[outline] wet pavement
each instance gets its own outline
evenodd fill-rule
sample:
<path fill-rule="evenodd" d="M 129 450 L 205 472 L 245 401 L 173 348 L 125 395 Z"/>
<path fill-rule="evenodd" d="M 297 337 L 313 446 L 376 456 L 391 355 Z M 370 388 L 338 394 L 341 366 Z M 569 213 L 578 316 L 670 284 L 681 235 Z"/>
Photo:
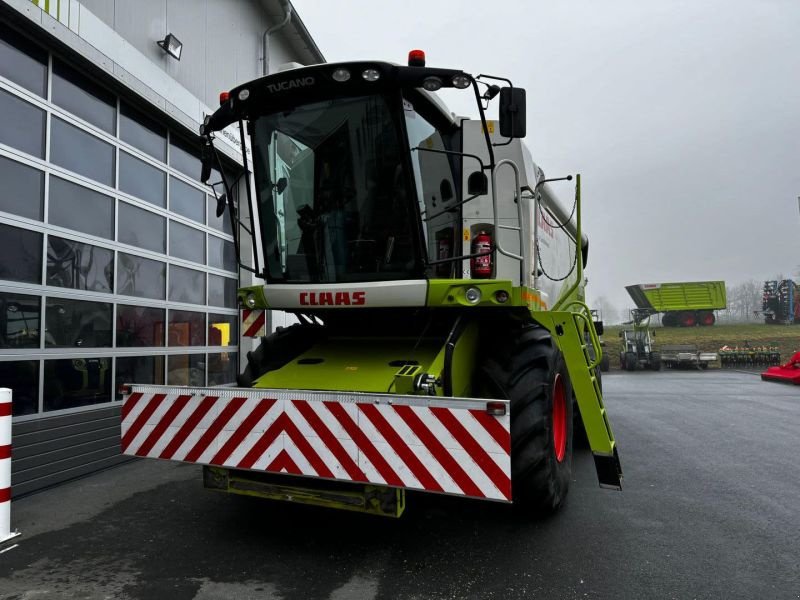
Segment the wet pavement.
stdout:
<path fill-rule="evenodd" d="M 13 502 L 12 523 L 22 532 L 17 547 L 0 554 L 0 598 L 262 599 L 485 598 L 800 598 L 800 387 L 766 383 L 751 374 L 727 371 L 607 373 L 604 378 L 606 401 L 619 445 L 625 476 L 623 492 L 598 489 L 590 455 L 585 450 L 575 453 L 574 479 L 567 503 L 558 514 L 543 520 L 525 520 L 502 505 L 410 493 L 405 517 L 396 520 L 234 497 L 203 490 L 198 467 L 151 461 L 138 461 Z"/>

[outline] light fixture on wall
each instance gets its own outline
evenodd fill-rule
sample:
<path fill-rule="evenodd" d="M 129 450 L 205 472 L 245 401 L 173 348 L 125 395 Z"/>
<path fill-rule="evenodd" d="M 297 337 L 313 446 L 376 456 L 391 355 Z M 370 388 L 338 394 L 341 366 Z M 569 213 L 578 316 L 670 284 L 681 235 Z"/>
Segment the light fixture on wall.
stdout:
<path fill-rule="evenodd" d="M 162 48 L 162 50 L 174 58 L 180 61 L 183 45 L 172 33 L 168 33 L 164 39 L 157 41 L 158 46 Z"/>

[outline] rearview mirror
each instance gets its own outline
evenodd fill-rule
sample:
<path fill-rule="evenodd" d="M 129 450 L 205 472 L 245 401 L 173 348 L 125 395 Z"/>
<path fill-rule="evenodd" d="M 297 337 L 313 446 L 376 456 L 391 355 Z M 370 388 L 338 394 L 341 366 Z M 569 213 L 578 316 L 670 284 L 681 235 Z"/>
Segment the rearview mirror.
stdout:
<path fill-rule="evenodd" d="M 226 206 L 227 200 L 227 195 L 224 193 L 217 198 L 216 217 L 219 218 L 223 215 Z"/>
<path fill-rule="evenodd" d="M 282 177 L 278 179 L 276 186 L 276 191 L 278 195 L 282 194 L 285 190 L 288 184 L 287 178 L 283 177 Z"/>
<path fill-rule="evenodd" d="M 594 324 L 595 329 L 598 336 L 602 336 L 604 332 L 604 325 L 603 321 L 595 321 Z"/>
<path fill-rule="evenodd" d="M 468 176 L 467 189 L 468 195 L 475 196 L 486 195 L 488 192 L 488 179 L 486 175 L 483 171 L 475 171 Z"/>
<path fill-rule="evenodd" d="M 500 91 L 499 117 L 500 133 L 503 137 L 512 138 L 524 138 L 526 134 L 526 94 L 523 88 L 504 87 Z"/>
<path fill-rule="evenodd" d="M 210 144 L 204 142 L 201 152 L 201 170 L 200 181 L 205 184 L 211 176 L 213 157 L 213 153 Z"/>

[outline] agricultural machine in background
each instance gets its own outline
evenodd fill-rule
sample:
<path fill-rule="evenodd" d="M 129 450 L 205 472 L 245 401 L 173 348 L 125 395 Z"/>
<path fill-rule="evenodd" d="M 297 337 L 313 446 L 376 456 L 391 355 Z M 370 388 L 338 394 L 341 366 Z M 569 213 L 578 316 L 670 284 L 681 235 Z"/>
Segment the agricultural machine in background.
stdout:
<path fill-rule="evenodd" d="M 771 381 L 796 385 L 800 385 L 800 352 L 796 352 L 785 364 L 778 366 L 771 366 L 761 374 L 761 379 L 767 381 Z"/>
<path fill-rule="evenodd" d="M 695 344 L 674 344 L 661 346 L 661 360 L 664 367 L 672 369 L 699 369 L 704 370 L 717 361 L 719 356 L 716 352 L 701 352 Z"/>
<path fill-rule="evenodd" d="M 735 368 L 740 367 L 745 368 L 763 366 L 775 366 L 780 365 L 781 356 L 777 346 L 761 345 L 751 347 L 746 340 L 743 346 L 733 346 L 725 345 L 720 348 L 719 353 L 720 363 L 723 368 Z"/>
<path fill-rule="evenodd" d="M 715 310 L 724 310 L 727 306 L 725 281 L 703 281 L 701 282 L 682 282 L 630 285 L 625 288 L 640 311 L 645 311 L 652 315 L 662 313 L 661 323 L 664 327 L 674 327 L 711 326 L 716 322 Z"/>
<path fill-rule="evenodd" d="M 610 369 L 610 356 L 606 349 L 605 341 L 602 337 L 604 332 L 604 325 L 600 311 L 592 308 L 591 313 L 594 324 L 599 340 L 599 344 L 601 351 L 599 352 L 600 356 L 598 367 L 599 371 L 607 373 Z M 595 350 L 591 338 L 587 333 L 585 337 L 590 357 L 594 361 L 598 354 Z"/>
<path fill-rule="evenodd" d="M 768 281 L 764 282 L 762 305 L 762 312 L 766 324 L 793 324 L 800 323 L 800 285 L 789 279 Z"/>
<path fill-rule="evenodd" d="M 126 390 L 122 411 L 122 447 L 125 454 L 195 463 L 204 466 L 204 484 L 209 489 L 397 517 L 403 512 L 406 489 L 506 502 L 540 514 L 560 507 L 572 477 L 573 406 L 580 413 L 574 424 L 586 432 L 601 486 L 619 488 L 622 473 L 597 374 L 602 352 L 584 291 L 588 241 L 581 229 L 580 175 L 575 179 L 574 200 L 564 207 L 552 184 L 572 177 L 547 179 L 520 140 L 525 136 L 525 92 L 506 79 L 426 66 L 423 52 L 412 51 L 407 66 L 364 61 L 291 68 L 239 86 L 221 95 L 221 107 L 202 125 L 204 183 L 216 167 L 224 181 L 214 186 L 220 211 L 230 212 L 239 265 L 265 281 L 238 291 L 245 312 L 283 309 L 301 321 L 262 339 L 234 388 L 189 388 L 131 384 Z M 213 143 L 215 134 L 235 125 L 244 151 L 245 170 L 235 182 L 228 177 Z M 441 88 L 462 89 L 474 98 L 478 119 L 455 117 L 433 92 Z M 499 96 L 499 121 L 486 120 L 485 108 Z M 234 197 L 244 198 L 241 215 Z"/>
<path fill-rule="evenodd" d="M 634 371 L 641 369 L 646 369 L 657 371 L 661 370 L 661 354 L 653 348 L 653 339 L 656 335 L 651 330 L 649 321 L 652 314 L 647 310 L 633 309 L 631 312 L 633 329 L 626 329 L 619 332 L 622 344 L 622 348 L 619 355 L 620 365 L 623 370 Z"/>

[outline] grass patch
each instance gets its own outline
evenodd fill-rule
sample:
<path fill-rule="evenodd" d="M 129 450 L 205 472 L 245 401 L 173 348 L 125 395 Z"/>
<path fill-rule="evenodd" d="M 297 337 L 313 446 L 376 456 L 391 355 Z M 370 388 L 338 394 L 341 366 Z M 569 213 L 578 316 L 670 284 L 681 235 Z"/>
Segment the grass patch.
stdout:
<path fill-rule="evenodd" d="M 723 345 L 744 347 L 746 342 L 751 346 L 778 346 L 781 356 L 781 362 L 784 362 L 800 349 L 800 325 L 772 325 L 771 324 L 730 324 L 707 327 L 674 328 L 656 327 L 652 329 L 655 333 L 654 346 L 657 351 L 660 346 L 676 344 L 694 344 L 702 351 L 717 352 Z M 605 349 L 609 355 L 611 368 L 619 368 L 619 354 L 622 348 L 619 332 L 624 329 L 631 329 L 633 326 L 607 326 L 602 338 L 605 342 Z"/>

